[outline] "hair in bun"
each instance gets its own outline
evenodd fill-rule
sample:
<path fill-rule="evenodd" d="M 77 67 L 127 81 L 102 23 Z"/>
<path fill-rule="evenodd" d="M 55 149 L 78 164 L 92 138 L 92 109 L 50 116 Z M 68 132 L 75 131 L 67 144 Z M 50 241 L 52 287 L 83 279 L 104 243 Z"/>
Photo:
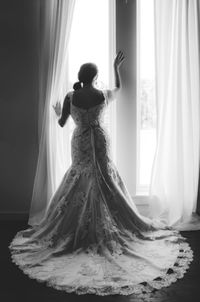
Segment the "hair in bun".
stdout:
<path fill-rule="evenodd" d="M 79 81 L 77 82 L 75 82 L 73 86 L 74 91 L 75 90 L 78 90 L 82 88 L 81 82 Z"/>

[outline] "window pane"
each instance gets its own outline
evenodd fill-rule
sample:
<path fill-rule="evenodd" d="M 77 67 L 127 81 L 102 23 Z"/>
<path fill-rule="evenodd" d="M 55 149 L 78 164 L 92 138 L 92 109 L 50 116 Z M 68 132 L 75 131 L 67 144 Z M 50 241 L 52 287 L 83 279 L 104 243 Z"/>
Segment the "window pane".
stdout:
<path fill-rule="evenodd" d="M 138 111 L 138 169 L 137 190 L 138 192 L 145 191 L 147 192 L 149 187 L 152 167 L 156 144 L 156 115 L 155 92 L 155 75 L 154 30 L 154 0 L 138 0 L 138 41 L 139 45 L 138 50 L 138 106 L 139 110 Z"/>
<path fill-rule="evenodd" d="M 73 17 L 71 34 L 70 35 L 68 60 L 69 66 L 69 72 L 70 90 L 73 86 L 73 83 L 77 81 L 77 74 L 81 65 L 87 62 L 92 62 L 98 65 L 99 72 L 96 87 L 100 89 L 107 89 L 110 85 L 110 48 L 111 44 L 110 41 L 112 40 L 110 28 L 110 21 L 109 19 L 110 15 L 111 1 L 105 0 L 77 0 L 75 6 L 74 17 Z M 111 137 L 113 137 L 114 111 L 112 104 L 105 113 L 105 125 Z M 73 130 L 74 124 L 72 120 L 70 120 L 71 135 Z"/>

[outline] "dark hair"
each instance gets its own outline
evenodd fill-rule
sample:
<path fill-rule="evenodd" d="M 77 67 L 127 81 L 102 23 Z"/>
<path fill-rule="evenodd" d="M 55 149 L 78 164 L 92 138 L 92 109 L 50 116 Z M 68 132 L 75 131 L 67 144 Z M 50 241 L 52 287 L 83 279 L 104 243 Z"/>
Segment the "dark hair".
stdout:
<path fill-rule="evenodd" d="M 78 71 L 78 76 L 79 82 L 74 83 L 73 88 L 75 90 L 81 89 L 82 88 L 81 83 L 86 84 L 91 83 L 94 78 L 97 74 L 98 73 L 98 69 L 96 65 L 93 63 L 84 63 L 80 68 L 79 73 Z"/>
<path fill-rule="evenodd" d="M 79 81 L 77 82 L 75 82 L 73 86 L 74 91 L 75 90 L 78 90 L 82 88 L 81 82 Z"/>

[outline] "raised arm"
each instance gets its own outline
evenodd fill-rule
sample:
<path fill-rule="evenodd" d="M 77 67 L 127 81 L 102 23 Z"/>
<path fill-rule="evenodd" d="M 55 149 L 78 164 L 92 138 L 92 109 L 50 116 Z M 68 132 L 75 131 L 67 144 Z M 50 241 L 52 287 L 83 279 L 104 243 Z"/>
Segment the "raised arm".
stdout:
<path fill-rule="evenodd" d="M 125 58 L 123 52 L 121 51 L 119 51 L 114 61 L 114 67 L 115 83 L 115 89 L 120 89 L 121 85 L 121 78 L 120 71 L 120 67 L 122 64 Z"/>
<path fill-rule="evenodd" d="M 122 64 L 125 58 L 123 52 L 121 51 L 119 51 L 114 61 L 113 67 L 114 67 L 115 85 L 116 86 L 112 89 L 110 89 L 106 90 L 107 95 L 107 99 L 110 100 L 111 100 L 115 99 L 116 95 L 116 93 L 120 90 L 121 86 L 121 82 L 120 67 Z"/>

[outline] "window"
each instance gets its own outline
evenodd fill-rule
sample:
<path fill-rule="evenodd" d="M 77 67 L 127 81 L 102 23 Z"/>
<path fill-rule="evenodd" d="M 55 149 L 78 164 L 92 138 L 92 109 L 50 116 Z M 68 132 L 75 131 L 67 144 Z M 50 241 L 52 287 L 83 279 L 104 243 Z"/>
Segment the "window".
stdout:
<path fill-rule="evenodd" d="M 154 156 L 156 145 L 156 115 L 155 92 L 155 64 L 154 41 L 154 0 L 137 0 L 138 7 L 137 18 L 138 22 L 137 31 L 137 43 L 138 47 L 137 52 L 137 60 L 138 64 L 137 77 L 137 125 L 137 164 L 138 162 L 137 171 L 137 194 L 143 194 L 148 193 Z"/>
<path fill-rule="evenodd" d="M 105 89 L 112 86 L 113 80 L 113 76 L 112 63 L 114 58 L 112 57 L 115 53 L 115 0 L 77 0 L 75 5 L 74 16 L 73 18 L 69 44 L 68 58 L 70 89 L 73 87 L 73 83 L 77 81 L 77 74 L 81 65 L 87 62 L 93 62 L 98 65 L 99 74 L 96 86 L 100 89 Z M 111 102 L 108 109 L 105 113 L 105 125 L 111 138 L 111 150 L 115 161 L 115 102 Z M 71 135 L 74 127 L 73 119 L 70 119 L 70 130 Z"/>

